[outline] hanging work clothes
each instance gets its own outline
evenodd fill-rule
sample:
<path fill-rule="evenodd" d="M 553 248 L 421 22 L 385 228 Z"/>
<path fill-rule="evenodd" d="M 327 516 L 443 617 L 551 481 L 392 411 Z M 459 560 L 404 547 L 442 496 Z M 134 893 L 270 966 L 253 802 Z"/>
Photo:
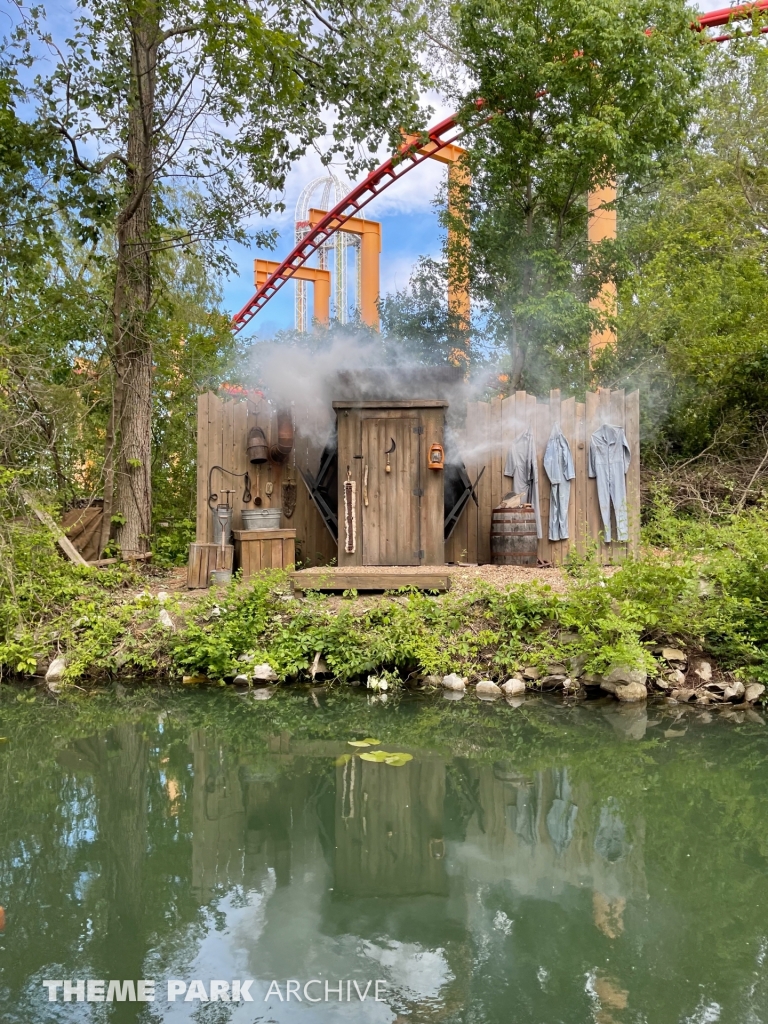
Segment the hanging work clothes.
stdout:
<path fill-rule="evenodd" d="M 605 424 L 591 436 L 588 461 L 588 474 L 590 478 L 596 478 L 599 506 L 604 529 L 604 536 L 607 543 L 612 542 L 610 508 L 612 502 L 616 521 L 617 541 L 627 541 L 629 537 L 625 478 L 630 462 L 630 448 L 623 429 L 609 424 Z"/>
<path fill-rule="evenodd" d="M 575 477 L 574 465 L 571 450 L 567 440 L 561 430 L 559 424 L 555 424 L 553 428 L 545 450 L 543 465 L 551 484 L 549 519 L 549 540 L 560 541 L 568 538 L 568 516 L 571 482 Z"/>
<path fill-rule="evenodd" d="M 542 534 L 539 507 L 538 480 L 538 471 L 535 441 L 533 433 L 529 428 L 514 441 L 508 451 L 503 475 L 513 478 L 513 490 L 516 495 L 522 493 L 524 502 L 533 506 L 536 514 L 537 536 L 540 540 Z"/>

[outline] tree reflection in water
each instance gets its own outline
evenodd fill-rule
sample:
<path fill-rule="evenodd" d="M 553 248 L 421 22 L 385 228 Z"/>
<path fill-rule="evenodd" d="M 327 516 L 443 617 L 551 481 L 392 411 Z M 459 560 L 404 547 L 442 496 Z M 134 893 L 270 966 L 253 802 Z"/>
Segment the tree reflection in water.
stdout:
<path fill-rule="evenodd" d="M 229 698 L 200 696 L 152 714 L 105 710 L 101 727 L 83 733 L 89 722 L 49 718 L 51 728 L 34 730 L 5 705 L 3 731 L 13 733 L 2 751 L 0 868 L 7 925 L 2 947 L 4 1020 L 12 1024 L 58 1021 L 43 1000 L 42 978 L 254 978 L 255 1004 L 199 1007 L 165 1003 L 163 985 L 154 1006 L 128 1003 L 66 1008 L 70 1020 L 244 1022 L 263 1014 L 276 1021 L 336 1021 L 342 1008 L 332 1002 L 309 1007 L 262 1000 L 271 980 L 386 979 L 387 1004 L 355 1004 L 356 1021 L 596 1022 L 683 1021 L 715 1001 L 734 1022 L 766 1019 L 766 987 L 755 967 L 764 937 L 766 839 L 757 804 L 768 773 L 753 755 L 763 742 L 757 725 L 736 750 L 726 730 L 690 729 L 683 748 L 656 741 L 646 710 L 617 718 L 607 706 L 557 716 L 546 703 L 526 717 L 505 707 L 470 711 L 417 703 L 373 710 L 349 699 L 313 720 L 300 696 L 258 717 L 234 712 Z M 382 732 L 387 749 L 408 750 L 415 759 L 400 768 L 349 757 L 348 738 Z M 737 813 L 727 799 L 728 785 L 743 780 L 747 762 L 752 774 Z M 739 875 L 723 890 L 723 864 L 739 862 Z M 701 947 L 718 950 L 718 963 L 700 956 Z M 707 782 L 706 792 L 689 784 L 697 772 Z M 738 937 L 728 926 L 739 915 Z"/>

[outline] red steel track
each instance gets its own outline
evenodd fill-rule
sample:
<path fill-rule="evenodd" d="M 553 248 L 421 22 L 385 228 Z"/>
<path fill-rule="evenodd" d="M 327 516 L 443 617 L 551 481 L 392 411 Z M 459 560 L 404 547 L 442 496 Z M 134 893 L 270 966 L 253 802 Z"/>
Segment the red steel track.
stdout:
<path fill-rule="evenodd" d="M 453 114 L 427 131 L 421 143 L 404 143 L 395 154 L 374 170 L 322 218 L 315 227 L 296 244 L 289 254 L 244 307 L 233 317 L 232 328 L 235 334 L 248 324 L 271 298 L 316 251 L 326 241 L 351 217 L 356 216 L 373 199 L 401 177 L 445 147 L 456 142 L 464 131 Z M 744 4 L 702 14 L 690 27 L 697 32 L 724 25 L 737 20 L 748 18 L 755 12 L 768 11 L 768 0 L 758 0 L 753 4 Z M 724 42 L 730 40 L 730 34 L 707 38 L 711 42 Z M 768 28 L 761 28 L 764 34 Z"/>
<path fill-rule="evenodd" d="M 325 241 L 333 235 L 351 217 L 355 216 L 374 198 L 409 171 L 458 139 L 463 130 L 456 120 L 456 115 L 452 115 L 428 130 L 420 143 L 403 144 L 396 154 L 374 170 L 322 218 L 315 227 L 296 244 L 289 254 L 250 300 L 233 319 L 233 330 L 237 332 L 244 327 Z"/>

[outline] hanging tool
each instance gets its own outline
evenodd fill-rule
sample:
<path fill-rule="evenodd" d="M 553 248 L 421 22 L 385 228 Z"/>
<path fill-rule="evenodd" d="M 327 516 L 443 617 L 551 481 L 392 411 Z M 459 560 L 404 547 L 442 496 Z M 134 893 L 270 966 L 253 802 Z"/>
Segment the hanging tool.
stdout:
<path fill-rule="evenodd" d="M 258 507 L 262 505 L 262 499 L 259 492 L 260 488 L 260 469 L 257 464 L 256 473 L 256 494 L 254 500 L 254 505 Z"/>
<path fill-rule="evenodd" d="M 251 500 L 251 485 L 249 472 L 237 473 L 218 465 L 213 465 L 209 472 L 209 478 L 208 489 L 209 493 L 208 500 L 209 507 L 213 510 L 214 506 L 218 501 L 218 493 L 212 491 L 212 475 L 214 470 L 218 470 L 233 477 L 244 479 L 244 489 L 242 499 L 243 505 L 248 504 Z M 225 495 L 234 494 L 234 491 L 225 491 Z"/>
<path fill-rule="evenodd" d="M 386 460 L 385 471 L 387 474 L 391 473 L 390 455 L 395 452 L 396 448 L 396 443 L 393 437 L 391 437 L 391 447 L 385 450 Z"/>
<path fill-rule="evenodd" d="M 265 486 L 265 495 L 270 498 L 271 498 L 274 488 L 273 483 L 271 478 L 272 470 L 271 465 L 267 465 L 268 480 Z"/>

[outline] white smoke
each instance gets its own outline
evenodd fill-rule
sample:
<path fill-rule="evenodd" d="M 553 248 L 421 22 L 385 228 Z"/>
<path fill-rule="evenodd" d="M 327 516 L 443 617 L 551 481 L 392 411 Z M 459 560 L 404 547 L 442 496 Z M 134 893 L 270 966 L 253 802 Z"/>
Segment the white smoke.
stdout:
<path fill-rule="evenodd" d="M 449 403 L 446 412 L 446 423 L 451 441 L 455 442 L 463 431 L 467 401 L 483 398 L 481 382 L 463 379 L 460 371 L 446 365 L 428 366 L 382 342 L 351 337 L 345 334 L 335 334 L 318 344 L 311 341 L 259 343 L 252 349 L 252 379 L 256 380 L 270 402 L 277 407 L 293 408 L 297 428 L 316 446 L 322 448 L 332 430 L 335 419 L 331 403 L 340 400 L 370 400 L 443 399 Z M 489 378 L 487 368 L 482 379 Z"/>

